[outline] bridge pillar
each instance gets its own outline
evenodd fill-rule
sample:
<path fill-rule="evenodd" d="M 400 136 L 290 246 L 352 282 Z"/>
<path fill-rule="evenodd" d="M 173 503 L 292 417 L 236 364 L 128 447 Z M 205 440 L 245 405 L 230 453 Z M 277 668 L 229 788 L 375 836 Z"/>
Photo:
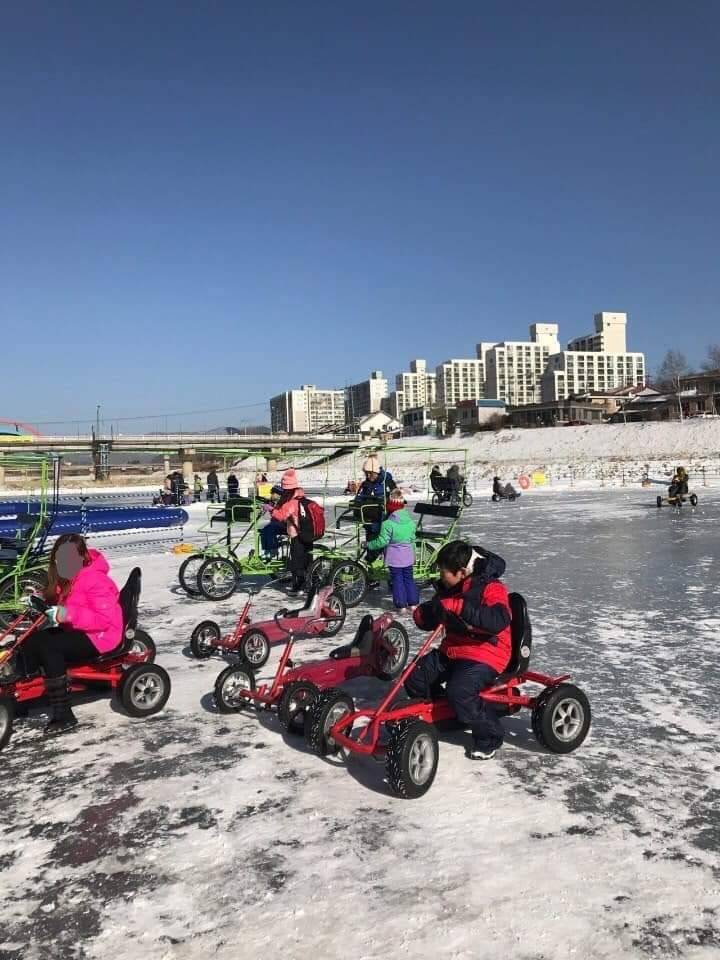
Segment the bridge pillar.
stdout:
<path fill-rule="evenodd" d="M 163 460 L 163 472 L 165 477 L 169 476 L 170 470 L 170 459 L 169 455 L 164 455 Z"/>
<path fill-rule="evenodd" d="M 2 459 L 3 455 L 0 453 L 0 488 L 4 486 L 5 480 L 5 468 Z"/>
<path fill-rule="evenodd" d="M 180 449 L 180 455 L 182 459 L 182 469 L 184 480 L 190 487 L 192 490 L 194 474 L 193 458 L 195 454 L 195 449 Z"/>

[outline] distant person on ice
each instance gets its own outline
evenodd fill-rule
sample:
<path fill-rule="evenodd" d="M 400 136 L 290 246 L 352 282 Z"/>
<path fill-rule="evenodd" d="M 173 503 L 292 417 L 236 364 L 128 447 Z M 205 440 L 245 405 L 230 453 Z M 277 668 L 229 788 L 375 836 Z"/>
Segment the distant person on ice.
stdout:
<path fill-rule="evenodd" d="M 687 471 L 683 466 L 678 466 L 675 471 L 668 489 L 668 499 L 670 500 L 688 495 L 689 487 L 689 476 Z"/>
<path fill-rule="evenodd" d="M 218 477 L 214 468 L 207 475 L 207 499 L 211 502 L 220 502 L 220 487 Z"/>
<path fill-rule="evenodd" d="M 194 502 L 200 502 L 202 498 L 203 488 L 202 480 L 199 474 L 195 474 L 194 479 L 194 496 L 193 498 Z"/>
<path fill-rule="evenodd" d="M 503 484 L 497 475 L 493 480 L 493 495 L 501 499 L 510 499 L 518 497 L 519 493 L 515 489 L 511 483 Z"/>
<path fill-rule="evenodd" d="M 239 481 L 234 473 L 230 473 L 227 478 L 227 492 L 228 498 L 233 497 L 237 497 L 239 489 Z"/>
<path fill-rule="evenodd" d="M 375 455 L 371 455 L 363 462 L 363 470 L 365 477 L 358 490 L 353 502 L 361 506 L 364 500 L 367 504 L 376 503 L 378 509 L 364 509 L 363 515 L 366 540 L 370 541 L 379 534 L 383 517 L 383 513 L 388 493 L 395 488 L 395 483 L 391 474 L 380 465 L 379 458 Z M 367 554 L 367 562 L 372 562 L 379 556 L 379 551 L 368 549 Z"/>
<path fill-rule="evenodd" d="M 386 509 L 387 518 L 382 524 L 378 536 L 368 543 L 368 549 L 374 552 L 385 551 L 385 562 L 388 568 L 394 604 L 399 613 L 405 613 L 409 607 L 413 612 L 419 601 L 419 592 L 413 576 L 413 569 L 415 558 L 415 543 L 416 525 L 406 507 L 404 498 L 400 490 L 396 489 L 389 493 Z"/>
<path fill-rule="evenodd" d="M 511 613 L 507 589 L 499 579 L 505 571 L 505 562 L 501 557 L 458 539 L 443 546 L 438 554 L 437 562 L 441 577 L 435 598 L 418 606 L 414 613 L 414 621 L 421 630 L 430 631 L 444 623 L 445 636 L 439 648 L 431 651 L 420 659 L 405 683 L 406 690 L 410 697 L 438 699 L 445 693 L 458 721 L 471 727 L 473 737 L 468 757 L 478 760 L 491 759 L 503 743 L 504 733 L 497 710 L 478 696 L 481 691 L 493 685 L 498 677 L 508 666 L 511 656 Z"/>

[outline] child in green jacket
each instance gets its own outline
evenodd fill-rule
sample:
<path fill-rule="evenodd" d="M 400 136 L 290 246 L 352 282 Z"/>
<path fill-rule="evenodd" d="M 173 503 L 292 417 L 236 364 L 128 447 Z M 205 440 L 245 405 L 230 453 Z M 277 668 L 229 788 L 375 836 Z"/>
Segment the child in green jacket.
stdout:
<path fill-rule="evenodd" d="M 389 571 L 394 604 L 401 613 L 414 608 L 419 602 L 419 591 L 413 577 L 414 552 L 416 525 L 407 509 L 402 493 L 397 489 L 393 489 L 388 496 L 386 508 L 387 517 L 382 524 L 378 536 L 367 542 L 368 550 L 385 550 L 385 561 Z"/>

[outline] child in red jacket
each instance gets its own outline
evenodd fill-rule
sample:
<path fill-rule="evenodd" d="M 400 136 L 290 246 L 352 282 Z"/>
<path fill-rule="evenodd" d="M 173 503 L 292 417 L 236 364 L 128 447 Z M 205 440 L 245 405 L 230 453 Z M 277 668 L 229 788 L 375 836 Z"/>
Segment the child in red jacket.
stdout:
<path fill-rule="evenodd" d="M 416 608 L 413 619 L 421 630 L 433 630 L 442 623 L 445 627 L 445 637 L 439 649 L 431 651 L 420 660 L 405 684 L 409 696 L 436 699 L 443 696 L 442 685 L 446 684 L 445 693 L 460 723 L 471 727 L 473 741 L 469 753 L 470 759 L 491 759 L 502 744 L 504 732 L 497 711 L 478 696 L 481 691 L 491 686 L 508 665 L 511 657 L 511 614 L 507 590 L 499 579 L 505 571 L 505 561 L 498 556 L 462 541 L 453 541 L 442 548 L 437 556 L 441 579 L 436 596 Z"/>

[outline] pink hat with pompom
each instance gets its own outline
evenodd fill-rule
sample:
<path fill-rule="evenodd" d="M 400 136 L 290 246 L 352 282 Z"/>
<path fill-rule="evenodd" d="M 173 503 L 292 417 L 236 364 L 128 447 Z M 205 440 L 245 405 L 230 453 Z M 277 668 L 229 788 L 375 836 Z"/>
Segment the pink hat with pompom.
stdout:
<path fill-rule="evenodd" d="M 286 470 L 281 479 L 281 486 L 283 490 L 296 490 L 299 486 L 299 482 L 295 469 L 289 468 L 291 469 Z"/>

